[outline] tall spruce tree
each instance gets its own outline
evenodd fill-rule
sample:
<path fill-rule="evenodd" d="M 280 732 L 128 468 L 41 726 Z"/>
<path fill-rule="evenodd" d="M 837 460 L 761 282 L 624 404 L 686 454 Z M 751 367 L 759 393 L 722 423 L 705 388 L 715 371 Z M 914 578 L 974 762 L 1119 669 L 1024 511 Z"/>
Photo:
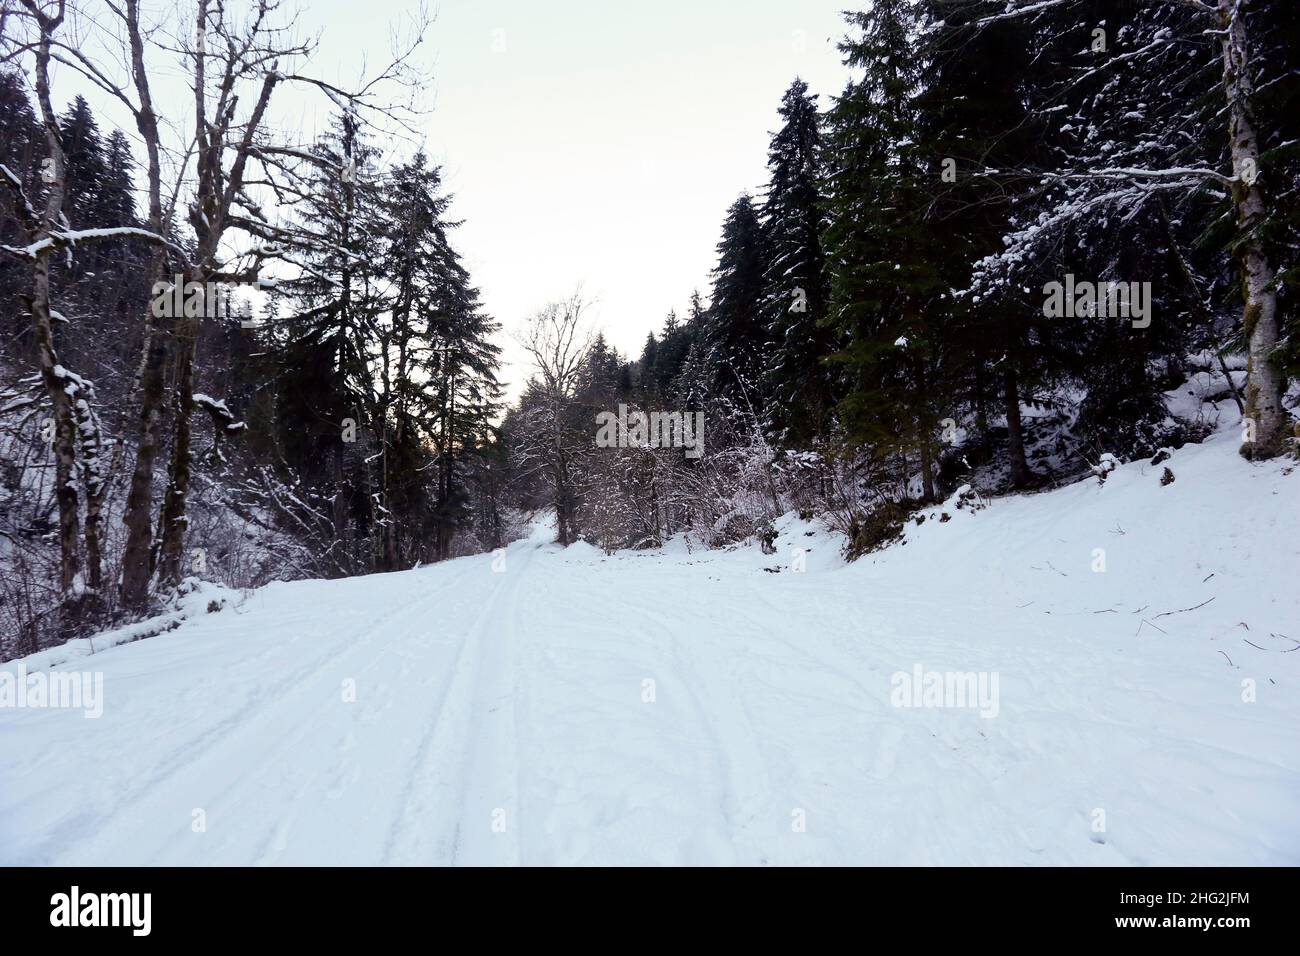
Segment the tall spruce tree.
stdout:
<path fill-rule="evenodd" d="M 764 278 L 763 310 L 773 354 L 765 372 L 769 422 L 781 441 L 799 446 L 825 434 L 829 426 L 833 401 L 832 374 L 824 363 L 831 350 L 831 336 L 825 325 L 828 291 L 825 258 L 821 244 L 826 215 L 821 190 L 821 131 L 815 96 L 798 77 L 784 94 L 779 111 L 783 126 L 772 134 L 768 157 L 769 179 L 761 214 L 771 257 Z"/>
<path fill-rule="evenodd" d="M 825 237 L 831 284 L 830 321 L 842 344 L 834 358 L 846 372 L 845 393 L 838 406 L 847 440 L 882 457 L 900 453 L 905 476 L 909 469 L 908 452 L 918 453 L 923 497 L 934 495 L 933 475 L 944 341 L 930 309 L 945 289 L 938 268 L 937 238 L 927 214 L 932 188 L 924 173 L 930 162 L 919 147 L 916 101 L 924 71 L 917 44 L 918 22 L 916 4 L 905 0 L 880 0 L 867 11 L 845 15 L 857 34 L 839 44 L 847 66 L 863 74 L 850 82 L 828 116 L 832 171 L 829 178 L 830 223 Z"/>
<path fill-rule="evenodd" d="M 376 164 L 379 150 L 364 141 L 355 117 L 346 113 L 334 119 L 330 130 L 312 147 L 316 156 L 311 189 L 298 212 L 298 236 L 306 269 L 297 281 L 282 288 L 285 296 L 278 327 L 278 436 L 287 463 L 296 473 L 311 476 L 316 489 L 328 499 L 340 569 L 367 569 L 371 566 L 368 538 L 373 518 L 369 446 L 376 421 L 371 359 L 377 318 L 384 305 L 378 299 L 377 218 L 381 202 Z"/>
<path fill-rule="evenodd" d="M 655 372 L 655 383 L 658 394 L 665 397 L 671 394 L 673 384 L 680 374 L 691 345 L 691 330 L 688 324 L 680 322 L 675 311 L 670 311 L 666 318 L 660 337 Z"/>
<path fill-rule="evenodd" d="M 713 367 L 715 394 L 728 400 L 738 408 L 761 409 L 763 402 L 761 386 L 763 365 L 769 351 L 768 329 L 763 319 L 764 278 L 767 272 L 768 251 L 763 229 L 752 198 L 747 193 L 741 195 L 728 209 L 717 250 L 718 262 L 713 272 L 713 293 L 708 315 L 706 336 L 710 362 Z"/>
<path fill-rule="evenodd" d="M 658 396 L 660 342 L 652 330 L 647 335 L 638 364 L 639 369 L 638 380 L 639 390 L 644 401 L 652 401 Z"/>
<path fill-rule="evenodd" d="M 929 215 L 946 240 L 938 263 L 945 285 L 953 292 L 934 305 L 950 347 L 947 389 L 973 419 L 975 439 L 962 452 L 966 464 L 976 464 L 994 453 L 994 438 L 1002 438 L 1011 484 L 1020 488 L 1030 482 L 1021 412 L 1022 396 L 1032 395 L 1069 354 L 1064 342 L 1053 338 L 1039 308 L 1041 303 L 1025 295 L 1021 284 L 1006 283 L 970 294 L 973 263 L 1000 251 L 1017 205 L 1035 182 L 1028 170 L 1043 169 L 1050 160 L 1044 119 L 1027 107 L 1032 90 L 1030 31 L 1018 20 L 1001 21 L 973 31 L 970 24 L 979 12 L 951 0 L 928 0 L 922 5 L 930 27 L 921 35 L 928 82 L 917 100 L 920 141 L 929 160 L 926 172 L 935 194 Z"/>

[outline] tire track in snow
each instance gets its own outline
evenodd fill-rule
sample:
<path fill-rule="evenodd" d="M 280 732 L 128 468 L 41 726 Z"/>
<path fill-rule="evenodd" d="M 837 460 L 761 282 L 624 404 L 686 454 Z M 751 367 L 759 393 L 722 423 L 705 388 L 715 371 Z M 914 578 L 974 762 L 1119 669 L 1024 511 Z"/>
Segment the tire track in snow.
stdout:
<path fill-rule="evenodd" d="M 721 808 L 728 830 L 718 842 L 716 850 L 741 856 L 734 861 L 746 866 L 763 862 L 763 853 L 745 832 L 760 818 L 775 815 L 770 767 L 762 752 L 755 730 L 743 703 L 725 678 L 723 655 L 709 651 L 700 654 L 700 644 L 681 641 L 673 634 L 674 655 L 679 661 L 685 656 L 690 662 L 689 669 L 682 669 L 682 683 L 691 697 L 695 708 L 721 762 Z M 689 644 L 690 648 L 684 656 L 681 649 Z"/>
<path fill-rule="evenodd" d="M 522 570 L 507 589 L 505 598 L 479 626 L 480 654 L 473 707 L 477 714 L 461 774 L 460 815 L 452 861 L 473 865 L 519 865 L 520 857 L 519 756 L 517 710 L 517 637 L 518 607 L 525 580 Z M 526 552 L 525 569 L 531 566 L 538 546 Z"/>
<path fill-rule="evenodd" d="M 382 855 L 384 864 L 450 864 L 469 861 L 462 849 L 468 835 L 479 829 L 494 840 L 489 856 L 493 862 L 518 862 L 518 843 L 515 828 L 517 776 L 505 790 L 471 780 L 471 774 L 499 776 L 502 766 L 517 774 L 513 735 L 501 740 L 483 731 L 490 712 L 480 686 L 503 679 L 499 673 L 484 676 L 485 665 L 501 664 L 501 648 L 492 648 L 495 622 L 504 617 L 509 623 L 497 643 L 507 643 L 513 635 L 513 617 L 524 572 L 531 563 L 535 548 L 529 542 L 507 552 L 507 570 L 483 600 L 484 606 L 468 629 L 458 649 L 434 714 L 426 725 L 417 752 L 414 771 L 407 780 L 399 803 L 402 808 L 391 824 Z M 505 832 L 492 833 L 493 809 L 505 809 Z M 499 701 L 513 731 L 513 684 L 508 698 Z M 469 794 L 495 796 L 497 802 L 481 808 L 471 800 Z M 487 759 L 495 766 L 475 766 Z M 476 838 L 470 839 L 473 846 L 482 847 Z"/>
<path fill-rule="evenodd" d="M 753 865 L 761 862 L 764 854 L 744 833 L 757 820 L 770 815 L 774 821 L 782 810 L 774 804 L 771 769 L 742 699 L 729 685 L 727 656 L 735 652 L 702 640 L 697 621 L 688 619 L 686 609 L 667 615 L 662 604 L 648 605 L 642 602 L 628 608 L 630 618 L 655 627 L 667 637 L 671 650 L 671 672 L 675 684 L 685 692 L 701 733 L 719 764 L 711 782 L 717 792 L 703 799 L 716 805 L 722 828 L 694 834 L 708 843 L 694 848 L 717 861 Z M 685 641 L 679 635 L 691 635 Z"/>
<path fill-rule="evenodd" d="M 152 834 L 160 849 L 175 842 L 174 830 L 160 830 L 156 825 L 161 805 L 174 799 L 174 782 L 188 772 L 193 772 L 239 748 L 244 739 L 263 745 L 252 761 L 245 762 L 236 776 L 223 779 L 220 799 L 230 799 L 244 782 L 264 776 L 267 765 L 273 765 L 279 756 L 311 734 L 317 726 L 310 714 L 338 704 L 336 676 L 340 669 L 360 677 L 385 660 L 382 654 L 375 654 L 364 664 L 348 669 L 347 664 L 388 637 L 394 622 L 420 611 L 474 571 L 472 565 L 447 582 L 381 615 L 357 634 L 343 628 L 320 643 L 321 651 L 304 664 L 268 685 L 258 688 L 255 705 L 238 710 L 172 748 L 154 768 L 131 786 L 108 811 L 79 819 L 77 825 L 83 834 L 93 827 L 93 833 L 80 841 L 74 855 L 80 860 L 104 843 L 111 843 L 123 826 L 137 834 Z M 268 734 L 265 721 L 285 718 L 292 729 L 286 734 Z M 186 804 L 210 807 L 218 801 L 199 796 L 190 798 Z M 188 831 L 189 818 L 179 821 L 175 833 Z M 141 821 L 140 825 L 129 824 L 121 818 L 121 812 Z M 37 858 L 43 858 L 46 845 L 33 848 Z M 311 693 L 317 686 L 322 693 Z"/>

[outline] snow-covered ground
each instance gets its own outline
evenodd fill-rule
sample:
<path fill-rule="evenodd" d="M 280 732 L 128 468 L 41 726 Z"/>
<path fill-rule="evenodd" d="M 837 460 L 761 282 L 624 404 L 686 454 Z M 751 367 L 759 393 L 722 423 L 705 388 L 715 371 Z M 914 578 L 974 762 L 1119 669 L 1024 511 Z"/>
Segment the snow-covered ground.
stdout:
<path fill-rule="evenodd" d="M 56 664 L 103 672 L 103 716 L 90 720 L 73 710 L 0 708 L 0 863 L 17 864 L 1300 864 L 1300 475 L 1292 462 L 1250 466 L 1235 455 L 1235 435 L 1226 433 L 1154 467 L 1141 461 L 1055 492 L 993 501 L 986 509 L 933 507 L 902 543 L 845 567 L 833 535 L 788 518 L 774 556 L 753 547 L 701 552 L 678 540 L 662 552 L 605 555 L 583 544 L 562 550 L 537 536 L 490 554 L 396 574 L 270 585 L 209 614 L 198 608 L 176 630 Z M 898 688 L 917 671 L 971 675 L 986 696 L 967 707 L 897 706 L 926 701 Z"/>

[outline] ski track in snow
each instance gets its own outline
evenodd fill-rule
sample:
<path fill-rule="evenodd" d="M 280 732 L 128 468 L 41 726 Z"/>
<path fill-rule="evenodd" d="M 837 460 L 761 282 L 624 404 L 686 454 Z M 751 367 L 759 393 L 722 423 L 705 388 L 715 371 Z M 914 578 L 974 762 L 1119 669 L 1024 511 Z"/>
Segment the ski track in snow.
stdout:
<path fill-rule="evenodd" d="M 1241 463 L 1222 440 L 1176 454 L 1177 483 L 1161 488 L 1158 468 L 1127 464 L 1109 477 L 908 528 L 908 544 L 842 567 L 832 535 L 787 518 L 775 557 L 754 549 L 605 555 L 583 544 L 564 550 L 537 537 L 510 545 L 503 574 L 486 554 L 396 574 L 270 585 L 237 608 L 191 619 L 178 630 L 77 661 L 104 674 L 104 717 L 88 721 L 77 711 L 0 709 L 0 864 L 502 864 L 1300 864 L 1300 652 L 1300 597 L 1295 593 L 1300 477 Z M 920 664 L 927 670 L 992 671 L 1000 676 L 999 714 L 891 705 L 891 675 Z M 790 573 L 790 549 L 811 546 L 807 574 Z M 1202 609 L 1160 617 L 1163 634 L 1139 623 L 1214 596 Z M 1090 574 L 1093 547 L 1107 548 L 1108 573 Z M 1242 703 L 1242 679 L 1257 681 L 1258 701 Z"/>

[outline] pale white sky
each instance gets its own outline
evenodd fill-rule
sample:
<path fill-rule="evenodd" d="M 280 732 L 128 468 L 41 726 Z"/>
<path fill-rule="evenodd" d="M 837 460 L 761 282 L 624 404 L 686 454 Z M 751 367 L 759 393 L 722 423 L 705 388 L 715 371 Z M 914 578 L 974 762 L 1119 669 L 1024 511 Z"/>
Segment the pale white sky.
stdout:
<path fill-rule="evenodd" d="M 666 0 L 634 4 L 615 0 L 442 0 L 428 5 L 435 19 L 421 60 L 434 74 L 424 124 L 426 150 L 445 170 L 455 218 L 466 220 L 455 239 L 489 310 L 510 331 L 541 304 L 570 292 L 578 282 L 597 303 L 593 319 L 620 350 L 637 354 L 648 330 L 659 328 L 669 308 L 683 314 L 693 287 L 706 294 L 723 212 L 740 191 L 763 185 L 769 131 L 775 128 L 780 97 L 795 75 L 803 76 L 824 107 L 848 77 L 834 45 L 845 31 L 839 12 L 852 0 Z M 364 60 L 377 67 L 388 55 L 390 30 L 419 6 L 414 0 L 311 0 L 302 4 L 302 25 L 320 34 L 320 49 L 308 72 L 345 83 L 356 77 Z M 330 108 L 320 97 L 295 94 L 276 109 L 280 120 L 302 124 L 308 137 L 326 126 Z M 516 347 L 503 334 L 511 398 L 526 375 Z M 160 96 L 164 110 L 192 95 L 180 83 Z M 65 75 L 54 87 L 59 106 L 81 86 Z M 109 122 L 134 130 L 96 95 L 89 98 Z"/>

